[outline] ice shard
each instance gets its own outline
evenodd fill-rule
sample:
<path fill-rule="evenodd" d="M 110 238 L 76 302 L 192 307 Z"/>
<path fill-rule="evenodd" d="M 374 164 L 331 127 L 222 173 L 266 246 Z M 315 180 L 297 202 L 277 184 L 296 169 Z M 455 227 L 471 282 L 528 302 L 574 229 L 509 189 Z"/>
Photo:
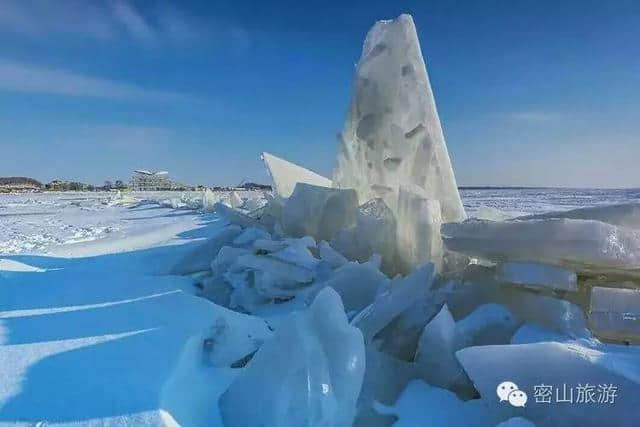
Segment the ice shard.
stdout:
<path fill-rule="evenodd" d="M 246 367 L 221 397 L 219 404 L 224 426 L 327 426 L 346 427 L 352 425 L 356 410 L 356 403 L 362 384 L 365 368 L 365 350 L 362 334 L 355 328 L 349 325 L 340 298 L 336 292 L 326 287 L 318 295 L 309 309 L 293 313 L 260 348 Z"/>
<path fill-rule="evenodd" d="M 608 339 L 613 340 L 640 343 L 640 289 L 621 289 L 602 287 L 593 287 L 591 294 L 591 303 L 589 319 L 591 327 L 595 334 Z"/>
<path fill-rule="evenodd" d="M 416 185 L 424 189 L 428 198 L 440 202 L 443 222 L 457 222 L 466 218 L 461 201 L 417 35 L 412 16 L 404 14 L 393 20 L 377 22 L 367 35 L 355 76 L 354 91 L 348 116 L 342 136 L 333 183 L 339 188 L 356 188 L 361 204 L 380 196 L 395 212 L 395 203 L 400 185 Z"/>
<path fill-rule="evenodd" d="M 292 194 L 297 183 L 304 183 L 322 187 L 332 187 L 332 181 L 314 172 L 275 156 L 265 152 L 263 152 L 261 156 L 272 179 L 275 193 L 281 198 L 288 198 Z"/>

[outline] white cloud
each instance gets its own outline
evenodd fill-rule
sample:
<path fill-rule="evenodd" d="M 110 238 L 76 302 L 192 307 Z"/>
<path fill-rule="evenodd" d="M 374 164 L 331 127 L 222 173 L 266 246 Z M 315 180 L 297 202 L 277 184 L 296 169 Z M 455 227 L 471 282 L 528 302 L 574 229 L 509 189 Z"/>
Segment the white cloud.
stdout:
<path fill-rule="evenodd" d="M 165 45 L 188 45 L 205 42 L 214 43 L 222 40 L 244 50 L 250 43 L 250 36 L 246 29 L 236 23 L 220 22 L 216 18 L 197 16 L 178 7 L 179 3 L 166 1 L 158 3 L 136 2 L 129 0 L 111 0 L 99 2 L 84 0 L 0 0 L 0 33 L 12 34 L 46 43 L 64 36 L 75 40 L 99 42 L 127 41 L 132 40 L 135 44 L 145 47 L 157 47 Z"/>
<path fill-rule="evenodd" d="M 552 121 L 561 120 L 568 117 L 564 114 L 556 112 L 534 111 L 524 111 L 522 112 L 517 112 L 505 114 L 504 117 L 509 120 L 513 121 L 531 123 L 543 123 Z"/>
<path fill-rule="evenodd" d="M 156 30 L 152 28 L 142 15 L 141 15 L 128 3 L 124 1 L 118 1 L 113 4 L 113 14 L 115 21 L 124 27 L 131 37 L 143 43 L 152 43 L 156 41 L 157 37 Z"/>
<path fill-rule="evenodd" d="M 176 93 L 148 89 L 132 84 L 88 76 L 63 70 L 47 68 L 0 59 L 0 90 L 34 93 L 100 98 L 118 100 L 152 102 L 176 102 L 188 100 L 186 96 Z"/>

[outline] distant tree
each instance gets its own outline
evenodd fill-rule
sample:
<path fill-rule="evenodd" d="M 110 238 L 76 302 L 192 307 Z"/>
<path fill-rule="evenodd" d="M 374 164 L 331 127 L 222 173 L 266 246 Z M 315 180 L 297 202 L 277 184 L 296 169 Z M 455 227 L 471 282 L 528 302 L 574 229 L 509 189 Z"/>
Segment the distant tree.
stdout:
<path fill-rule="evenodd" d="M 122 180 L 116 180 L 115 183 L 115 187 L 118 189 L 122 189 L 126 188 L 126 186 Z"/>
<path fill-rule="evenodd" d="M 92 192 L 95 191 L 95 186 L 90 184 L 88 185 L 87 186 L 87 190 Z"/>
<path fill-rule="evenodd" d="M 111 181 L 107 180 L 104 183 L 104 188 L 105 190 L 109 190 L 113 188 L 113 185 Z"/>

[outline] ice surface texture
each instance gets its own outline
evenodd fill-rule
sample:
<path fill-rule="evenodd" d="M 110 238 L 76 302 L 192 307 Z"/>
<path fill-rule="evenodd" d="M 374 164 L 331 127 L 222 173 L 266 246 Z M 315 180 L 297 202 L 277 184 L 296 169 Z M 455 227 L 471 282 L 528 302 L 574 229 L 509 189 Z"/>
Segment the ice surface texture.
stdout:
<path fill-rule="evenodd" d="M 365 365 L 365 352 L 362 334 L 359 330 L 349 325 L 339 295 L 329 287 L 320 292 L 309 309 L 291 314 L 287 321 L 276 331 L 273 338 L 265 343 L 220 399 L 220 409 L 225 425 L 234 426 L 327 426 L 346 427 L 351 426 L 355 415 L 355 406 L 363 380 Z"/>
<path fill-rule="evenodd" d="M 356 70 L 354 90 L 349 113 L 342 136 L 334 182 L 339 188 L 356 188 L 361 204 L 377 197 L 382 197 L 395 213 L 399 186 L 413 184 L 423 188 L 429 198 L 440 202 L 443 222 L 462 221 L 465 216 L 448 153 L 412 17 L 408 15 L 402 15 L 394 20 L 377 22 L 367 35 L 360 60 Z"/>

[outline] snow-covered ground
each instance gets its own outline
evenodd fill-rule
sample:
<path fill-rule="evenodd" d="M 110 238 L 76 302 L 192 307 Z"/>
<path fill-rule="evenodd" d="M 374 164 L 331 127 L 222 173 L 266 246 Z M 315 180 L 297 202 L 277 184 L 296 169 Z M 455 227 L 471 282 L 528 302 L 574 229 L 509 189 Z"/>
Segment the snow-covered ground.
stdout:
<path fill-rule="evenodd" d="M 215 393 L 222 393 L 234 375 L 230 369 L 199 369 L 203 337 L 217 317 L 239 316 L 195 295 L 194 279 L 173 273 L 173 266 L 198 248 L 202 241 L 219 231 L 220 221 L 214 215 L 162 207 L 151 203 L 128 207 L 106 203 L 114 195 L 94 193 L 62 194 L 30 194 L 3 196 L 0 207 L 0 362 L 0 424 L 18 422 L 30 425 L 42 421 L 50 425 L 59 423 L 153 425 L 179 423 L 185 425 L 219 425 Z M 159 201 L 167 195 L 155 194 Z"/>
<path fill-rule="evenodd" d="M 220 319 L 232 323 L 242 316 L 197 296 L 196 278 L 177 268 L 186 260 L 196 264 L 201 261 L 197 254 L 210 257 L 203 242 L 221 231 L 224 224 L 215 214 L 203 212 L 189 198 L 200 200 L 203 196 L 198 192 L 184 197 L 174 193 L 134 194 L 143 203 L 135 203 L 123 196 L 117 197 L 112 193 L 48 193 L 0 196 L 0 423 L 23 423 L 119 425 L 221 425 L 217 400 L 237 375 L 237 369 L 212 366 L 203 361 L 203 343 Z M 492 190 L 467 190 L 462 192 L 465 207 L 473 214 L 480 206 L 497 208 L 508 212 L 531 213 L 634 200 L 638 198 L 638 191 Z M 256 325 L 249 334 L 259 335 L 266 325 Z"/>

